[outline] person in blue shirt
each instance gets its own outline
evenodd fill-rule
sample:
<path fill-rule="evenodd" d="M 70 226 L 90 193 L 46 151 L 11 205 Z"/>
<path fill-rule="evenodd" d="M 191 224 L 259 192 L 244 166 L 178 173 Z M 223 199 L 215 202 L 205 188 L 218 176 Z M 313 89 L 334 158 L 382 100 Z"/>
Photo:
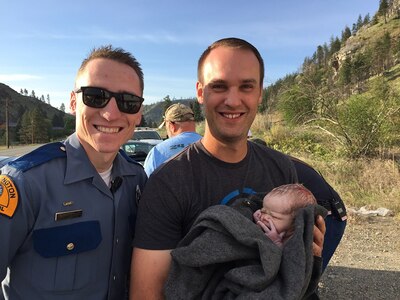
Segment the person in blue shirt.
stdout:
<path fill-rule="evenodd" d="M 76 117 L 76 131 L 63 142 L 47 144 L 15 160 L 2 168 L 0 178 L 0 235 L 2 240 L 0 250 L 0 277 L 2 287 L 0 299 L 53 299 L 126 299 L 131 255 L 138 201 L 147 178 L 142 167 L 119 150 L 121 145 L 132 136 L 136 125 L 140 122 L 143 88 L 143 73 L 139 63 L 129 52 L 110 46 L 96 48 L 84 59 L 76 77 L 74 90 L 70 93 L 70 110 Z"/>
<path fill-rule="evenodd" d="M 164 115 L 164 120 L 159 127 L 160 129 L 165 125 L 168 137 L 168 139 L 158 144 L 151 149 L 145 160 L 144 165 L 145 172 L 148 176 L 164 162 L 182 150 L 187 146 L 201 139 L 201 135 L 196 133 L 196 127 L 193 110 L 186 105 L 179 103 L 178 104 L 174 104 L 168 107 Z"/>

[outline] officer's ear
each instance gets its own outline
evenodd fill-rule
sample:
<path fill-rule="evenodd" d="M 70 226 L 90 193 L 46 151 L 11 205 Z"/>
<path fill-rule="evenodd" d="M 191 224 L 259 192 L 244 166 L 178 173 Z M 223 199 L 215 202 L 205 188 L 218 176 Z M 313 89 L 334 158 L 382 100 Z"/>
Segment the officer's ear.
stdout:
<path fill-rule="evenodd" d="M 73 90 L 70 95 L 70 111 L 72 115 L 76 115 L 76 104 L 77 106 L 76 94 Z"/>

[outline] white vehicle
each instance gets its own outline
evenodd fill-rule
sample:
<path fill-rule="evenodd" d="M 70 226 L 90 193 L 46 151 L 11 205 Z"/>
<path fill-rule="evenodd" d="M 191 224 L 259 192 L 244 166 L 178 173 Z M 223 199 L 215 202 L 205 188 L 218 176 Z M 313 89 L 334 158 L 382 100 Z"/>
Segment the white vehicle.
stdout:
<path fill-rule="evenodd" d="M 156 145 L 162 141 L 162 140 L 145 139 L 143 140 L 129 140 L 124 144 L 123 144 L 121 148 L 127 153 L 127 155 L 136 161 L 143 165 L 144 162 L 147 155 L 152 148 Z"/>
<path fill-rule="evenodd" d="M 149 129 L 136 129 L 134 132 L 132 139 L 135 140 L 157 140 L 161 141 L 163 140 L 159 133 L 155 130 Z"/>

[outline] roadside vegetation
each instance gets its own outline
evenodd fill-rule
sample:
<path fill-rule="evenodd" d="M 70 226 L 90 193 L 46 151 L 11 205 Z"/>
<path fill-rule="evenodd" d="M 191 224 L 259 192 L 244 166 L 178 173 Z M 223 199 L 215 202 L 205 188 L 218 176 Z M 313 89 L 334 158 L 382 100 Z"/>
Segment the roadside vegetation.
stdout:
<path fill-rule="evenodd" d="M 287 127 L 278 112 L 273 114 L 258 114 L 251 128 L 253 138 L 258 138 L 266 142 L 269 147 L 301 159 L 309 164 L 322 174 L 327 181 L 339 192 L 345 202 L 346 206 L 356 209 L 365 206 L 372 210 L 381 207 L 389 209 L 395 214 L 396 218 L 400 219 L 400 147 L 385 149 L 373 156 L 361 156 L 356 158 L 347 156 L 342 145 L 338 144 L 332 137 L 328 136 L 313 128 L 299 127 Z M 204 135 L 204 121 L 197 125 L 197 132 Z"/>
<path fill-rule="evenodd" d="M 269 147 L 302 159 L 317 169 L 340 194 L 348 207 L 359 208 L 366 205 L 370 210 L 382 207 L 389 209 L 400 219 L 400 24 L 400 3 L 380 0 L 379 10 L 372 18 L 360 16 L 351 29 L 345 26 L 340 37 L 332 37 L 329 43 L 319 45 L 311 57 L 306 57 L 299 71 L 288 75 L 264 89 L 262 102 L 257 116 L 251 128 L 253 138 L 258 138 L 266 142 Z M 204 123 L 199 123 L 198 132 L 202 134 L 204 130 Z"/>
<path fill-rule="evenodd" d="M 347 206 L 357 209 L 363 206 L 373 209 L 381 207 L 389 209 L 400 219 L 400 147 L 383 148 L 372 156 L 361 156 L 356 158 L 348 156 L 341 145 L 336 142 L 332 137 L 325 135 L 317 130 L 299 127 L 293 128 L 283 126 L 282 122 L 270 123 L 271 116 L 267 116 L 259 114 L 251 128 L 253 136 L 260 138 L 273 148 L 296 157 L 305 161 L 321 173 L 341 195 Z"/>
<path fill-rule="evenodd" d="M 329 43 L 318 46 L 313 55 L 306 58 L 299 72 L 288 75 L 265 89 L 259 113 L 251 129 L 253 136 L 264 140 L 270 147 L 299 158 L 314 166 L 340 193 L 348 207 L 360 208 L 367 205 L 371 210 L 380 207 L 391 209 L 400 220 L 400 41 L 400 19 L 398 7 L 388 10 L 388 2 L 381 0 L 379 10 L 370 21 L 369 16 L 359 17 L 352 29 L 345 27 L 341 37 L 332 37 Z M 398 11 L 390 15 L 389 11 Z"/>

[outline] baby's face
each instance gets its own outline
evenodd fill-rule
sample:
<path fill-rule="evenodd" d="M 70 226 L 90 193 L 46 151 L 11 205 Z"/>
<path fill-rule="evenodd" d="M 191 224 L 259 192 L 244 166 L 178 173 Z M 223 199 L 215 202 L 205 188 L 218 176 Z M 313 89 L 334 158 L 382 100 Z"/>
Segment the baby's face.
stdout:
<path fill-rule="evenodd" d="M 268 225 L 268 221 L 272 221 L 277 229 L 278 233 L 285 232 L 289 232 L 291 231 L 294 219 L 294 215 L 290 211 L 289 205 L 288 205 L 283 196 L 278 197 L 276 196 L 266 196 L 263 200 L 263 207 L 261 210 L 261 215 L 260 219 L 264 224 Z"/>

